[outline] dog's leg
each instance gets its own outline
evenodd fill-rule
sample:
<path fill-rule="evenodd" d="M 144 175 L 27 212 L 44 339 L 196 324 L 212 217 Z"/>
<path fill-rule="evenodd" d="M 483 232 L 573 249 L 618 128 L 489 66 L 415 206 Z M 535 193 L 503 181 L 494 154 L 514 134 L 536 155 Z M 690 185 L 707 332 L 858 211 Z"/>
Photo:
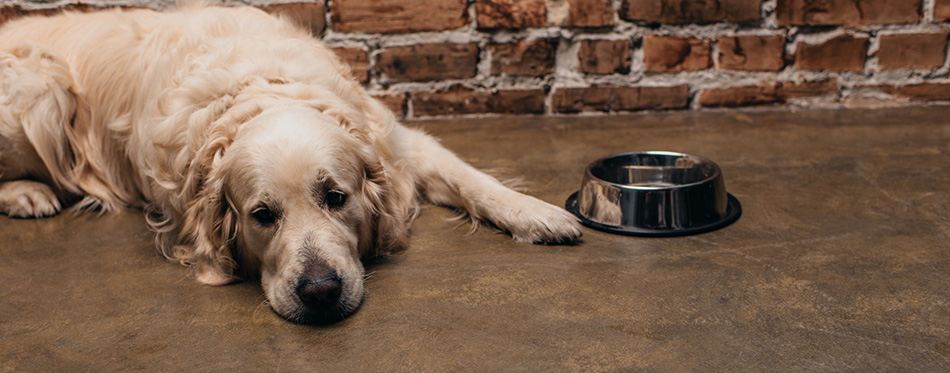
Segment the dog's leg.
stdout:
<path fill-rule="evenodd" d="M 57 192 L 63 193 L 65 188 L 72 190 L 64 173 L 69 156 L 69 147 L 65 132 L 75 109 L 75 100 L 70 89 L 72 81 L 68 66 L 65 61 L 53 51 L 30 43 L 25 43 L 8 51 L 0 51 L 0 213 L 19 218 L 51 216 L 60 211 L 61 207 Z M 47 184 L 27 179 L 44 180 Z M 59 189 L 54 189 L 51 185 L 58 185 Z"/>
<path fill-rule="evenodd" d="M 393 132 L 391 144 L 395 157 L 405 162 L 405 168 L 416 178 L 416 182 L 427 198 L 434 203 L 463 209 L 475 219 L 486 220 L 512 235 L 517 241 L 533 243 L 556 244 L 573 242 L 581 236 L 581 230 L 576 218 L 564 210 L 530 196 L 519 193 L 504 186 L 496 179 L 477 170 L 460 159 L 429 135 L 397 125 Z"/>
<path fill-rule="evenodd" d="M 61 205 L 53 189 L 46 184 L 34 181 L 26 180 L 13 180 L 15 181 L 0 182 L 0 212 L 9 216 L 20 218 L 45 217 L 54 215 L 61 210 Z"/>

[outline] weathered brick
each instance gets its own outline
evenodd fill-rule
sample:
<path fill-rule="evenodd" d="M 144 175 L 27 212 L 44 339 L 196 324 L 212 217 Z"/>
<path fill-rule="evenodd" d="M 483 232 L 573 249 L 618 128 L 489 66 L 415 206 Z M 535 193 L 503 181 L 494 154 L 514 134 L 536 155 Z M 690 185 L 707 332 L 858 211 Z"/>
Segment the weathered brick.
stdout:
<path fill-rule="evenodd" d="M 774 84 L 765 84 L 767 85 L 745 86 L 705 90 L 700 97 L 700 104 L 704 107 L 733 107 L 771 104 L 785 102 Z"/>
<path fill-rule="evenodd" d="M 489 106 L 488 112 L 493 113 L 524 114 L 542 114 L 544 111 L 545 94 L 544 89 L 533 89 L 503 90 L 493 91 Z"/>
<path fill-rule="evenodd" d="M 574 27 L 604 27 L 615 25 L 614 16 L 614 10 L 612 4 L 612 0 L 568 0 L 568 17 L 564 25 Z"/>
<path fill-rule="evenodd" d="M 491 74 L 505 74 L 517 76 L 542 76 L 553 73 L 555 65 L 555 55 L 558 42 L 554 39 L 540 39 L 531 41 L 523 41 L 490 45 L 492 59 Z"/>
<path fill-rule="evenodd" d="M 885 93 L 889 95 L 897 96 L 899 92 L 899 87 L 893 85 L 877 84 L 859 84 L 854 86 L 855 89 L 864 90 L 872 90 L 879 91 Z"/>
<path fill-rule="evenodd" d="M 611 111 L 651 110 L 678 109 L 687 107 L 689 102 L 688 85 L 679 85 L 670 87 L 614 87 L 612 92 Z"/>
<path fill-rule="evenodd" d="M 761 18 L 760 14 L 761 0 L 624 0 L 621 6 L 620 15 L 624 20 L 661 24 L 680 24 L 697 23 L 704 24 L 720 22 L 747 23 L 758 22 Z"/>
<path fill-rule="evenodd" d="M 910 85 L 900 86 L 880 84 L 869 84 L 857 85 L 855 88 L 866 90 L 873 90 L 882 92 L 896 97 L 921 101 L 950 101 L 950 82 L 942 81 L 940 82 L 934 82 Z"/>
<path fill-rule="evenodd" d="M 380 101 L 391 110 L 393 111 L 397 118 L 401 118 L 405 116 L 406 106 L 408 100 L 405 94 L 377 94 L 372 96 Z"/>
<path fill-rule="evenodd" d="M 785 67 L 785 35 L 771 35 L 769 36 L 738 36 L 720 37 L 717 42 L 720 49 L 719 62 L 720 68 L 728 70 L 755 71 L 779 71 Z"/>
<path fill-rule="evenodd" d="M 777 84 L 777 94 L 784 99 L 837 95 L 840 93 L 836 78 L 829 78 L 817 81 L 793 82 L 782 82 Z"/>
<path fill-rule="evenodd" d="M 933 69 L 944 65 L 948 35 L 947 31 L 933 33 L 897 34 L 885 34 L 880 36 L 880 46 L 877 53 L 879 66 L 883 70 L 914 69 Z"/>
<path fill-rule="evenodd" d="M 407 46 L 387 48 L 378 55 L 376 66 L 377 71 L 383 74 L 391 81 L 417 81 L 472 78 L 476 75 L 476 67 L 478 59 L 478 46 L 473 43 L 462 44 L 446 43 L 437 43 L 433 44 L 419 44 Z"/>
<path fill-rule="evenodd" d="M 369 80 L 369 76 L 368 72 L 369 68 L 368 63 L 368 55 L 366 51 L 361 48 L 332 48 L 331 50 L 339 56 L 349 67 L 353 76 L 361 83 L 365 83 Z"/>
<path fill-rule="evenodd" d="M 78 4 L 67 4 L 56 8 L 40 9 L 33 9 L 31 10 L 25 9 L 18 5 L 4 6 L 0 8 L 0 25 L 8 21 L 27 16 L 34 15 L 49 16 L 59 14 L 66 11 L 83 12 L 89 12 L 101 9 L 102 8 L 80 3 Z"/>
<path fill-rule="evenodd" d="M 432 92 L 419 92 L 411 94 L 411 98 L 414 114 L 416 116 L 461 115 L 461 114 L 484 113 L 488 111 L 488 101 L 491 96 L 491 92 L 487 91 L 475 91 L 467 88 L 459 87 L 453 87 L 449 89 Z"/>
<path fill-rule="evenodd" d="M 852 26 L 876 24 L 889 24 L 914 23 L 920 20 L 921 0 L 824 0 L 820 1 L 810 0 L 778 0 L 776 11 L 777 18 L 781 26 L 798 25 L 810 25 L 814 26 L 829 25 L 839 25 Z"/>
<path fill-rule="evenodd" d="M 644 63 L 647 71 L 656 72 L 670 72 L 697 71 L 707 69 L 712 66 L 710 45 L 708 41 L 699 39 L 673 36 L 648 35 L 643 39 Z"/>
<path fill-rule="evenodd" d="M 539 114 L 544 112 L 544 89 L 511 90 L 483 91 L 456 86 L 449 89 L 432 92 L 421 92 L 413 94 L 412 101 L 415 116 L 431 116 L 488 113 L 521 114 Z"/>
<path fill-rule="evenodd" d="M 941 22 L 946 21 L 950 21 L 950 0 L 935 0 L 934 3 L 933 14 L 934 12 L 934 21 Z"/>
<path fill-rule="evenodd" d="M 611 96 L 611 87 L 607 86 L 594 86 L 585 88 L 562 88 L 558 89 L 552 93 L 552 108 L 554 112 L 563 113 L 573 113 L 595 111 L 599 111 L 606 112 L 610 110 Z"/>
<path fill-rule="evenodd" d="M 469 24 L 467 0 L 339 0 L 330 2 L 331 25 L 334 30 L 343 31 L 379 33 L 402 33 L 428 31 L 440 31 L 456 29 Z"/>
<path fill-rule="evenodd" d="M 950 83 L 944 82 L 936 82 L 932 83 L 927 83 L 897 87 L 897 94 L 902 97 L 925 101 L 950 101 Z"/>
<path fill-rule="evenodd" d="M 811 44 L 799 43 L 795 58 L 795 64 L 799 69 L 808 70 L 854 71 L 863 71 L 867 54 L 868 42 L 867 37 L 857 37 L 846 35 L 841 35 L 820 44 Z"/>
<path fill-rule="evenodd" d="M 682 85 L 667 87 L 631 87 L 605 86 L 601 85 L 584 88 L 565 88 L 559 89 L 552 94 L 552 103 L 553 111 L 560 113 L 573 113 L 595 111 L 607 112 L 645 110 L 657 110 L 685 108 L 688 104 L 689 100 L 688 86 Z"/>
<path fill-rule="evenodd" d="M 626 73 L 629 72 L 632 59 L 632 42 L 629 40 L 581 40 L 578 57 L 579 61 L 579 70 L 584 73 L 601 74 Z"/>
<path fill-rule="evenodd" d="M 311 2 L 307 3 L 294 3 L 276 4 L 261 6 L 261 9 L 269 13 L 281 16 L 290 20 L 299 26 L 310 31 L 311 35 L 318 36 L 323 34 L 325 27 L 325 14 L 323 2 Z"/>
<path fill-rule="evenodd" d="M 11 20 L 14 20 L 31 14 L 31 12 L 25 9 L 18 5 L 14 5 L 12 6 L 5 6 L 0 9 L 0 25 L 1 25 Z"/>
<path fill-rule="evenodd" d="M 545 0 L 475 0 L 476 20 L 478 29 L 517 29 L 535 27 L 543 27 L 546 22 L 546 9 Z"/>

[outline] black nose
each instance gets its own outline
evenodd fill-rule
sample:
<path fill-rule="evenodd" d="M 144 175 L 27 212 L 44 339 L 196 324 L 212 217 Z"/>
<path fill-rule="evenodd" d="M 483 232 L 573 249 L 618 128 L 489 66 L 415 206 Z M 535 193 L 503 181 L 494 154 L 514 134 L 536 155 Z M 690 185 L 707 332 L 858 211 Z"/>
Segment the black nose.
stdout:
<path fill-rule="evenodd" d="M 312 308 L 317 307 L 326 307 L 334 305 L 340 298 L 342 291 L 342 286 L 340 278 L 335 274 L 332 276 L 314 280 L 312 279 L 301 281 L 296 290 L 298 296 L 304 305 Z"/>
<path fill-rule="evenodd" d="M 313 309 L 332 307 L 337 304 L 342 293 L 342 283 L 341 279 L 337 273 L 326 266 L 317 264 L 318 265 L 308 265 L 298 283 L 296 290 L 297 295 L 304 306 Z"/>

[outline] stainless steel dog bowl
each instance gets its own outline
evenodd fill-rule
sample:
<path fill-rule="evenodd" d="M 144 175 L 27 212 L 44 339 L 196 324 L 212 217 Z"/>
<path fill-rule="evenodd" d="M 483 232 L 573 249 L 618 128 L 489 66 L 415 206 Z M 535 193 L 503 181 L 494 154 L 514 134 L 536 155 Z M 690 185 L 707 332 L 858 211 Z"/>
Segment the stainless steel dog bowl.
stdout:
<path fill-rule="evenodd" d="M 737 199 L 727 193 L 721 169 L 713 162 L 704 158 L 685 154 L 668 152 L 637 152 L 609 156 L 595 161 L 588 166 L 579 191 L 570 196 L 566 203 L 566 208 L 580 219 L 583 224 L 591 228 L 612 233 L 641 236 L 677 236 L 703 233 L 724 227 L 737 220 L 741 214 L 741 206 Z"/>

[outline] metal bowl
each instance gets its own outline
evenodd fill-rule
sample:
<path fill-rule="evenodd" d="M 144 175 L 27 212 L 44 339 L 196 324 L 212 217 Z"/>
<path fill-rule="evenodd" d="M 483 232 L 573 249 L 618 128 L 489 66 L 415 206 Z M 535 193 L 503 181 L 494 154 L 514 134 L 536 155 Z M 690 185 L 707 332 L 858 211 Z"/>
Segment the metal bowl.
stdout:
<path fill-rule="evenodd" d="M 741 214 L 741 206 L 737 199 L 726 192 L 723 175 L 717 164 L 705 158 L 673 152 L 636 152 L 609 156 L 595 161 L 588 166 L 579 191 L 570 196 L 566 203 L 566 208 L 580 219 L 583 224 L 591 228 L 612 233 L 641 236 L 678 236 L 702 233 L 722 228 L 737 220 Z"/>

